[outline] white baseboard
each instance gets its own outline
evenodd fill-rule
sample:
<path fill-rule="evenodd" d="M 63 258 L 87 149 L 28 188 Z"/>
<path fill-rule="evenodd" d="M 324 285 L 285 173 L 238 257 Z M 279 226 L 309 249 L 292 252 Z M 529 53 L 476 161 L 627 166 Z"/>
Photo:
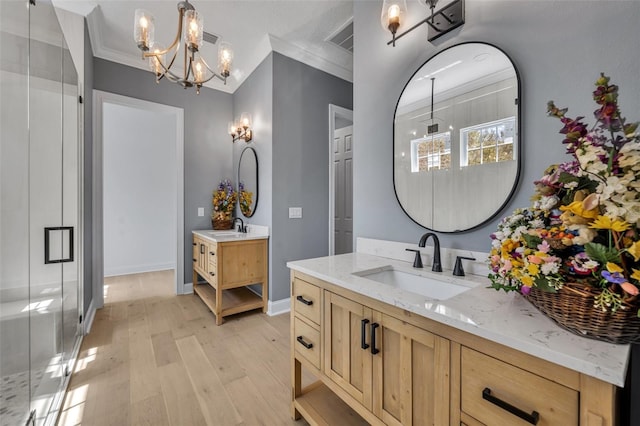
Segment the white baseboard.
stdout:
<path fill-rule="evenodd" d="M 276 301 L 268 301 L 268 309 L 267 314 L 270 316 L 274 316 L 290 312 L 290 298 L 285 298 L 287 299 L 283 299 Z"/>
<path fill-rule="evenodd" d="M 171 262 L 167 263 L 153 264 L 141 265 L 123 266 L 107 268 L 104 272 L 104 276 L 108 277 L 126 275 L 149 272 L 162 271 L 172 269 L 176 269 L 176 264 Z"/>
<path fill-rule="evenodd" d="M 184 283 L 183 288 L 183 290 L 181 294 L 192 294 L 193 292 L 193 283 Z"/>
<path fill-rule="evenodd" d="M 87 310 L 84 321 L 84 335 L 86 335 L 90 333 L 91 327 L 95 317 L 96 311 L 94 304 L 94 300 L 93 297 Z"/>

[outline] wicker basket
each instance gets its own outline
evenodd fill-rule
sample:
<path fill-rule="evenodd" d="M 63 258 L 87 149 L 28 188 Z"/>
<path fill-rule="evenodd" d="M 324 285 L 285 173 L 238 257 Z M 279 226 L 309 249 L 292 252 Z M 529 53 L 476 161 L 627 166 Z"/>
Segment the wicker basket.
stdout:
<path fill-rule="evenodd" d="M 556 293 L 545 292 L 534 287 L 526 298 L 539 310 L 550 318 L 563 328 L 578 335 L 598 340 L 619 344 L 640 342 L 640 319 L 637 314 L 640 304 L 637 300 L 633 303 L 624 303 L 615 313 L 605 312 L 598 308 L 594 307 L 594 298 L 601 292 L 597 289 L 586 284 L 574 283 L 567 283 Z"/>
<path fill-rule="evenodd" d="M 233 223 L 234 222 L 230 219 L 212 219 L 212 226 L 213 230 L 227 230 L 232 229 Z"/>

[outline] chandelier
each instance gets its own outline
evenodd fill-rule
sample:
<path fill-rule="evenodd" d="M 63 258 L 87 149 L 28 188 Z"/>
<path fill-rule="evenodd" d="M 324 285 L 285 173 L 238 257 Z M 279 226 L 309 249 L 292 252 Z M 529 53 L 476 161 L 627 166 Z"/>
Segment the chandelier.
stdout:
<path fill-rule="evenodd" d="M 142 59 L 148 59 L 150 70 L 155 73 L 157 83 L 164 77 L 182 86 L 186 89 L 195 86 L 197 95 L 199 94 L 201 86 L 215 77 L 221 80 L 226 84 L 226 80 L 230 73 L 233 56 L 233 52 L 229 43 L 220 42 L 218 50 L 218 67 L 217 72 L 210 67 L 199 52 L 203 42 L 203 20 L 201 16 L 189 2 L 185 0 L 178 3 L 177 7 L 179 13 L 177 35 L 172 44 L 166 49 L 154 40 L 154 18 L 148 11 L 141 9 L 135 10 L 134 37 L 138 47 L 142 52 Z M 183 71 L 181 76 L 170 69 L 176 63 L 181 47 L 183 51 Z"/>

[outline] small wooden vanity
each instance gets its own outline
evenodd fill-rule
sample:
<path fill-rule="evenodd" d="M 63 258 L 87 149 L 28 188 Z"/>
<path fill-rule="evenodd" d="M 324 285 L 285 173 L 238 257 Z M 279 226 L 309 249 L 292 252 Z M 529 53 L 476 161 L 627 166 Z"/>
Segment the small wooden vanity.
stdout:
<path fill-rule="evenodd" d="M 362 294 L 307 272 L 309 263 L 299 270 L 301 262 L 293 262 L 291 277 L 291 416 L 296 419 L 303 417 L 311 424 L 332 425 L 465 425 L 469 426 L 492 425 L 616 425 L 616 404 L 617 386 L 599 379 L 414 313 Z M 302 368 L 312 373 L 318 382 L 302 388 Z M 332 273 L 327 266 L 318 274 L 328 278 Z"/>
<path fill-rule="evenodd" d="M 210 231 L 193 231 L 193 290 L 203 301 L 215 315 L 217 326 L 223 323 L 223 317 L 260 308 L 266 313 L 268 300 L 268 273 L 267 236 L 238 236 L 232 233 L 218 233 Z M 258 285 L 262 288 L 260 296 L 248 287 L 251 285 Z"/>

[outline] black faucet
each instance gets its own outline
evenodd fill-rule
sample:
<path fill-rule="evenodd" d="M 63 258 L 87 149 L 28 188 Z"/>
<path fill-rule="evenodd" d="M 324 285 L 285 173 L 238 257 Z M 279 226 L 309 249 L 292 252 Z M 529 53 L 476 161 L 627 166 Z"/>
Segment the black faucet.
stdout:
<path fill-rule="evenodd" d="M 240 224 L 238 228 L 237 229 L 238 232 L 245 233 L 247 232 L 246 228 L 242 219 L 242 218 L 237 217 L 235 218 L 234 218 L 232 226 L 235 227 L 236 221 L 240 220 Z"/>
<path fill-rule="evenodd" d="M 437 272 L 442 272 L 441 260 L 440 251 L 440 245 L 438 237 L 435 233 L 429 232 L 422 235 L 418 244 L 419 247 L 425 247 L 427 241 L 429 237 L 433 237 L 434 245 L 434 253 L 433 258 L 432 271 Z"/>

